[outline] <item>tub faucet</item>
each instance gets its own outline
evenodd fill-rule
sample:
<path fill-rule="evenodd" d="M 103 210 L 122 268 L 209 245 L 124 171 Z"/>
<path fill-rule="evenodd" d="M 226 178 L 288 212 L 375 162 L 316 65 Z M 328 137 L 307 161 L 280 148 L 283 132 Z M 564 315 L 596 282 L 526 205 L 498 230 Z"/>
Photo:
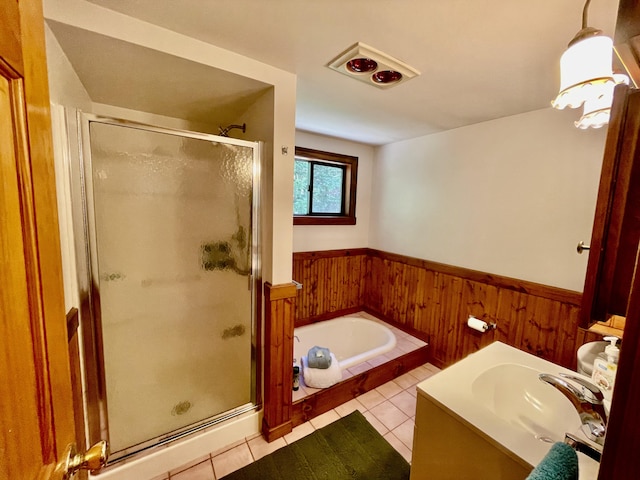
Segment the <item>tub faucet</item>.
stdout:
<path fill-rule="evenodd" d="M 606 432 L 607 416 L 603 403 L 604 397 L 600 389 L 591 383 L 581 378 L 572 375 L 560 374 L 560 377 L 543 373 L 538 376 L 540 380 L 554 387 L 559 391 L 570 401 L 577 411 L 583 426 L 582 429 L 589 439 L 600 445 L 604 445 L 604 440 Z M 574 381 L 582 386 L 582 391 L 564 379 L 565 378 Z"/>

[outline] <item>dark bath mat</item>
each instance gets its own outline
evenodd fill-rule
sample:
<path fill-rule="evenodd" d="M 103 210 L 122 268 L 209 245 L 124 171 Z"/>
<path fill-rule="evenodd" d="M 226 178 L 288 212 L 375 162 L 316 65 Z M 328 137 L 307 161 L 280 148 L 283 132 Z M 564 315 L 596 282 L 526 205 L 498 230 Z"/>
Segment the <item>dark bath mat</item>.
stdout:
<path fill-rule="evenodd" d="M 375 429 L 358 410 L 328 425 L 299 440 L 268 455 L 226 476 L 221 480 L 403 480 L 408 480 L 410 468 L 408 463 Z"/>

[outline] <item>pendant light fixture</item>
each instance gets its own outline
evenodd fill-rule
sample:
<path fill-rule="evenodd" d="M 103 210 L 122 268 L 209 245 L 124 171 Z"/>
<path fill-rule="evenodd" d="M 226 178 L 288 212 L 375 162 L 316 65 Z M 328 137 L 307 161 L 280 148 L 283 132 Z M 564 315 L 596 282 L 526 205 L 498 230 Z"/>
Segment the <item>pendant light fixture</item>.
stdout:
<path fill-rule="evenodd" d="M 577 128 L 585 129 L 590 127 L 599 128 L 608 123 L 613 91 L 615 85 L 629 79 L 624 75 L 614 75 L 612 69 L 613 40 L 605 35 L 601 30 L 587 26 L 588 20 L 588 8 L 591 0 L 586 0 L 583 10 L 582 21 L 582 28 L 568 44 L 568 48 L 562 56 L 560 61 L 561 73 L 560 91 L 557 96 L 552 102 L 552 106 L 557 109 L 572 108 L 578 108 L 584 105 L 584 113 L 581 119 L 576 124 Z"/>

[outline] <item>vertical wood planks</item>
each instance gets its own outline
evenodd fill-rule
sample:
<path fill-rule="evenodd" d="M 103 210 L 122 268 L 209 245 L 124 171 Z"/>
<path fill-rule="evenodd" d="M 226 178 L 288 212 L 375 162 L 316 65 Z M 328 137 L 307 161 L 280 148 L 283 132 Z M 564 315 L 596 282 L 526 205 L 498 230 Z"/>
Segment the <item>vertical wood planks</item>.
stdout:
<path fill-rule="evenodd" d="M 292 382 L 294 311 L 296 289 L 294 284 L 272 285 L 266 282 L 265 287 L 265 357 L 264 380 L 264 411 L 262 431 L 268 442 L 283 436 L 292 430 L 291 416 L 292 412 Z"/>
<path fill-rule="evenodd" d="M 338 315 L 342 312 L 364 309 L 407 329 L 424 333 L 430 344 L 432 361 L 440 366 L 446 366 L 496 340 L 501 341 L 569 368 L 574 368 L 576 350 L 586 339 L 585 333 L 578 330 L 580 293 L 519 280 L 369 249 L 294 253 L 294 279 L 304 284 L 304 288 L 298 292 L 296 307 L 296 323 L 306 323 Z M 470 315 L 497 325 L 497 330 L 481 333 L 467 327 L 466 322 Z"/>
<path fill-rule="evenodd" d="M 307 323 L 316 319 L 322 319 L 333 313 L 348 310 L 360 309 L 365 302 L 367 259 L 366 248 L 365 249 L 296 253 L 293 259 L 293 279 L 303 284 L 303 288 L 297 292 L 295 317 L 298 322 Z"/>

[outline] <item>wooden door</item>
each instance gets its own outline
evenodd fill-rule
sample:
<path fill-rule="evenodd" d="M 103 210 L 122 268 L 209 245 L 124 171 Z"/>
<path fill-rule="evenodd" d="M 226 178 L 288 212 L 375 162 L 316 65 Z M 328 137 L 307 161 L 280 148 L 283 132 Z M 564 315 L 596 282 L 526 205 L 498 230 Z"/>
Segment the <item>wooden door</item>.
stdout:
<path fill-rule="evenodd" d="M 595 321 L 607 321 L 611 315 L 626 316 L 628 300 L 635 268 L 635 263 L 640 237 L 640 143 L 638 133 L 640 126 L 640 92 L 629 89 L 625 84 L 616 87 L 607 137 L 593 228 L 581 310 L 581 326 L 587 328 Z"/>
<path fill-rule="evenodd" d="M 48 479 L 67 446 L 74 438 L 74 429 L 57 219 L 42 9 L 41 1 L 0 0 L 0 298 L 0 480 Z"/>

